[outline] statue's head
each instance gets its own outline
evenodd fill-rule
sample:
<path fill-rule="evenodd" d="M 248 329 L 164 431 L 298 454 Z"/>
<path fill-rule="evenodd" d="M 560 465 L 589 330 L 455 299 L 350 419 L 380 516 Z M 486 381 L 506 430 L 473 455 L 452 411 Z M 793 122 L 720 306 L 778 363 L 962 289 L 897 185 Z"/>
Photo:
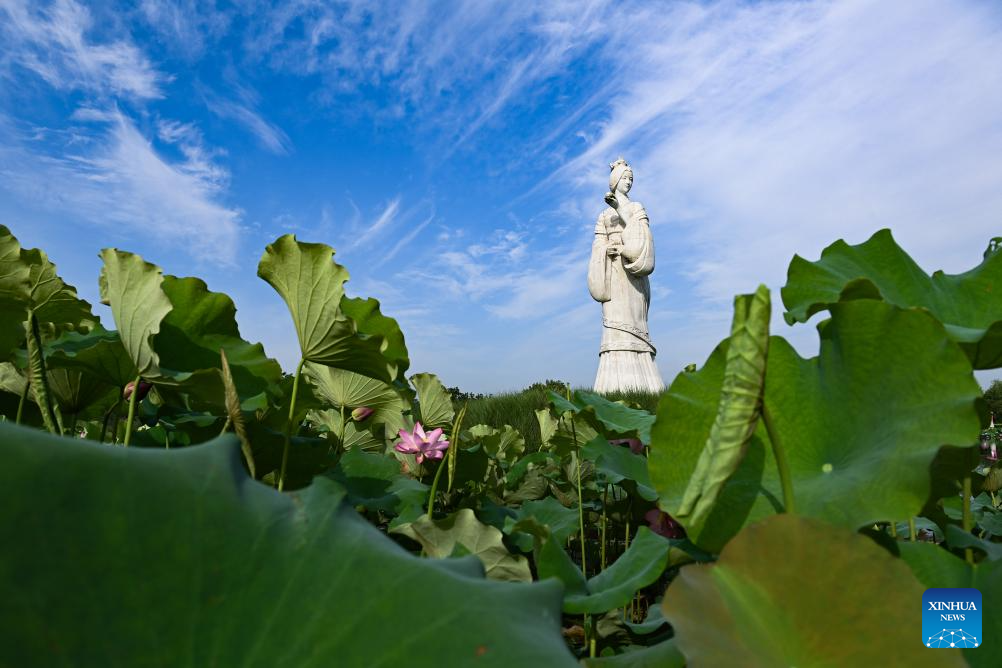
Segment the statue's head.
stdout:
<path fill-rule="evenodd" d="M 610 164 L 611 174 L 610 172 L 609 185 L 610 191 L 614 192 L 619 191 L 626 195 L 630 191 L 633 181 L 633 174 L 632 170 L 626 161 L 621 157 L 614 162 Z"/>

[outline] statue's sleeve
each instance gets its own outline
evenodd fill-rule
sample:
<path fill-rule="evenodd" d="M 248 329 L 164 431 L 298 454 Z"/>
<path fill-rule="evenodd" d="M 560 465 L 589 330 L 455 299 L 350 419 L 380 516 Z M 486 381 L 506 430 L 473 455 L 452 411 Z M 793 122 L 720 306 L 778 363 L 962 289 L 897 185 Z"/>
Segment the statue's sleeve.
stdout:
<path fill-rule="evenodd" d="M 655 265 L 655 259 L 654 246 L 647 213 L 643 206 L 638 203 L 633 203 L 633 212 L 623 234 L 623 244 L 622 255 L 624 259 L 624 269 L 633 275 L 642 276 L 652 273 Z"/>
<path fill-rule="evenodd" d="M 605 223 L 601 214 L 596 223 L 595 233 L 588 271 L 588 289 L 594 300 L 605 303 L 611 299 L 611 287 L 609 279 L 609 264 L 606 252 L 608 238 Z"/>

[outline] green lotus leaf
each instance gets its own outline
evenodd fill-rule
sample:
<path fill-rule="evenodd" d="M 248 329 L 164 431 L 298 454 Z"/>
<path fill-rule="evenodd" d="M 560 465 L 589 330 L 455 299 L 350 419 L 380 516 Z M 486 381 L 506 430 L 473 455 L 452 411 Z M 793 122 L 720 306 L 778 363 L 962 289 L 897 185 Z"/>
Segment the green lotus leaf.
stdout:
<path fill-rule="evenodd" d="M 615 438 L 635 436 L 644 444 L 650 444 L 650 431 L 656 417 L 643 410 L 631 408 L 622 403 L 613 401 L 592 392 L 581 390 L 574 391 L 569 399 L 550 390 L 548 394 L 548 399 L 559 413 L 570 412 L 585 418 L 593 428 L 610 438 Z"/>
<path fill-rule="evenodd" d="M 91 305 L 78 297 L 74 287 L 65 283 L 56 272 L 56 267 L 42 250 L 34 249 L 21 249 L 21 260 L 29 265 L 30 293 L 28 307 L 33 310 L 39 323 L 41 333 L 45 340 L 50 340 L 67 331 L 76 331 L 87 332 L 100 323 L 98 318 L 92 314 Z"/>
<path fill-rule="evenodd" d="M 87 419 L 101 416 L 118 401 L 121 395 L 119 388 L 111 385 L 96 377 L 76 369 L 50 368 L 47 373 L 49 390 L 63 416 Z"/>
<path fill-rule="evenodd" d="M 475 441 L 480 443 L 486 453 L 491 457 L 499 461 L 514 462 L 525 450 L 525 440 L 517 430 L 509 425 L 505 425 L 503 429 L 498 429 L 487 425 L 479 424 L 472 427 L 468 430 L 469 436 Z"/>
<path fill-rule="evenodd" d="M 390 531 L 410 538 L 421 544 L 426 554 L 434 558 L 445 558 L 453 555 L 459 545 L 466 553 L 474 555 L 482 562 L 488 579 L 516 582 L 532 582 L 532 577 L 526 557 L 511 554 L 503 543 L 503 534 L 496 528 L 478 521 L 473 510 L 465 508 L 444 518 L 433 520 L 425 514 L 411 522 L 393 527 Z"/>
<path fill-rule="evenodd" d="M 332 481 L 320 479 L 300 493 L 282 494 L 252 481 L 244 472 L 237 440 L 231 435 L 208 444 L 174 450 L 124 449 L 47 436 L 34 430 L 0 424 L 0 444 L 5 464 L 0 473 L 0 483 L 11 501 L 0 512 L 1 525 L 18 537 L 0 553 L 0 573 L 4 574 L 3 640 L 5 661 L 13 665 L 112 665 L 133 666 L 218 665 L 370 666 L 517 665 L 577 666 L 560 636 L 560 587 L 552 583 L 514 585 L 477 578 L 480 565 L 473 559 L 428 560 L 409 555 L 342 503 L 343 493 Z M 394 624 L 388 637 L 387 619 L 396 619 L 402 611 L 429 610 L 421 624 Z"/>
<path fill-rule="evenodd" d="M 122 344 L 140 375 L 149 378 L 160 376 L 158 355 L 153 346 L 153 337 L 160 331 L 161 323 L 172 308 L 172 304 L 162 288 L 163 280 L 162 270 L 155 265 L 146 262 L 138 255 L 110 248 L 102 250 L 100 255 L 104 263 L 100 277 L 101 302 L 110 306 Z"/>
<path fill-rule="evenodd" d="M 50 369 L 77 369 L 117 388 L 123 388 L 139 374 L 136 367 L 122 343 L 117 331 L 108 331 L 99 327 L 87 333 L 68 332 L 48 345 L 46 349 L 46 361 Z"/>
<path fill-rule="evenodd" d="M 783 338 L 770 338 L 764 401 L 788 457 L 797 512 L 854 529 L 874 523 L 918 515 L 931 489 L 929 467 L 942 445 L 974 443 L 979 434 L 979 422 L 974 402 L 981 393 L 966 358 L 929 313 L 916 309 L 903 310 L 881 302 L 865 300 L 832 305 L 832 318 L 822 330 L 820 356 L 803 360 Z M 714 422 L 722 386 L 727 348 L 726 340 L 698 372 L 679 374 L 661 403 L 654 429 L 649 465 L 652 482 L 661 495 L 660 506 L 674 515 Z M 704 524 L 686 526 L 690 538 L 702 548 L 716 552 L 745 524 L 782 510 L 782 492 L 768 435 L 761 419 L 741 462 L 724 487 Z"/>
<path fill-rule="evenodd" d="M 684 566 L 669 587 L 663 600 L 664 615 L 674 629 L 676 644 L 691 665 L 790 666 L 964 666 L 960 651 L 944 650 L 930 651 L 917 641 L 921 626 L 921 599 L 924 588 L 904 564 L 863 535 L 813 519 L 783 514 L 746 528 L 725 547 L 715 565 Z"/>
<path fill-rule="evenodd" d="M 862 244 L 851 246 L 840 240 L 825 249 L 819 261 L 812 263 L 796 255 L 789 266 L 787 284 L 782 290 L 783 301 L 787 309 L 785 316 L 788 323 L 805 322 L 815 313 L 827 309 L 831 304 L 852 299 L 881 299 L 901 307 L 924 307 L 944 324 L 949 335 L 960 344 L 976 369 L 996 368 L 1002 365 L 1002 253 L 989 254 L 980 265 L 962 274 L 948 275 L 940 271 L 928 275 L 893 239 L 890 230 L 883 229 Z"/>
<path fill-rule="evenodd" d="M 341 311 L 354 322 L 360 337 L 376 337 L 382 340 L 381 355 L 390 362 L 395 370 L 394 378 L 402 378 L 410 363 L 403 333 L 395 319 L 384 315 L 380 312 L 378 299 L 370 299 L 342 297 L 340 305 Z"/>
<path fill-rule="evenodd" d="M 351 371 L 389 383 L 394 381 L 407 365 L 402 335 L 395 321 L 379 314 L 376 300 L 344 300 L 344 283 L 349 277 L 347 270 L 333 261 L 334 250 L 327 245 L 299 242 L 290 234 L 281 237 L 267 247 L 258 267 L 258 275 L 270 284 L 282 297 L 290 310 L 304 360 Z"/>
<path fill-rule="evenodd" d="M 378 380 L 353 372 L 308 362 L 304 366 L 304 376 L 313 387 L 318 398 L 337 409 L 344 408 L 348 415 L 354 408 L 365 407 L 372 409 L 373 413 L 366 419 L 366 423 L 381 423 L 385 425 L 386 434 L 396 436 L 399 430 L 407 427 L 402 413 L 409 409 L 409 404 L 393 386 Z"/>
<path fill-rule="evenodd" d="M 25 336 L 23 312 L 30 295 L 29 278 L 29 267 L 21 261 L 21 248 L 18 241 L 5 226 L 0 225 L 0 361 L 8 360 L 12 352 L 19 347 Z"/>
<path fill-rule="evenodd" d="M 621 484 L 625 481 L 630 481 L 630 486 L 639 496 L 648 501 L 656 501 L 659 495 L 654 489 L 650 480 L 646 457 L 632 453 L 629 448 L 621 446 L 613 446 L 603 437 L 599 436 L 585 444 L 582 449 L 583 457 L 594 462 L 596 471 L 604 476 L 606 482 L 613 484 Z"/>
<path fill-rule="evenodd" d="M 361 506 L 370 511 L 378 511 L 396 516 L 407 516 L 408 521 L 423 514 L 428 498 L 429 486 L 414 479 L 401 474 L 399 461 L 390 456 L 351 449 L 344 453 L 329 475 L 346 489 L 348 502 L 353 506 Z"/>
<path fill-rule="evenodd" d="M 220 350 L 225 350 L 232 376 L 242 402 L 253 401 L 281 379 L 282 371 L 278 363 L 267 356 L 261 344 L 251 344 L 241 338 L 236 319 L 236 306 L 226 294 L 210 291 L 200 278 L 165 276 L 161 288 L 173 306 L 160 323 L 160 330 L 153 339 L 164 382 L 177 383 L 210 406 L 222 406 L 225 392 L 220 373 L 196 373 L 201 371 L 221 369 Z M 244 409 L 250 408 L 245 402 Z"/>
<path fill-rule="evenodd" d="M 455 416 L 450 394 L 435 374 L 427 373 L 421 373 L 410 376 L 410 381 L 417 391 L 420 413 L 420 419 L 426 431 L 437 428 L 445 429 L 445 437 L 448 438 Z"/>
<path fill-rule="evenodd" d="M 595 614 L 608 612 L 629 602 L 637 591 L 655 582 L 668 566 L 671 541 L 652 532 L 646 527 L 640 527 L 627 550 L 608 568 L 586 581 L 578 566 L 568 556 L 561 543 L 553 538 L 546 527 L 523 520 L 516 528 L 533 533 L 536 539 L 536 563 L 539 580 L 554 577 L 562 581 L 566 588 L 564 600 L 564 612 L 572 614 Z"/>
<path fill-rule="evenodd" d="M 729 339 L 725 339 L 712 353 L 704 365 L 697 372 L 681 372 L 674 380 L 660 402 L 649 454 L 648 468 L 652 484 L 660 496 L 659 506 L 672 515 L 681 502 L 716 419 L 724 377 Z M 697 525 L 690 523 L 684 525 L 691 540 L 706 550 L 717 552 L 748 522 L 763 518 L 782 510 L 781 495 L 775 464 L 764 424 L 760 421 L 747 445 L 745 454 L 717 498 L 713 510 L 705 522 Z"/>
<path fill-rule="evenodd" d="M 518 531 L 517 524 L 524 519 L 530 518 L 548 527 L 553 540 L 564 545 L 568 539 L 579 532 L 579 518 L 578 511 L 574 508 L 568 508 L 552 497 L 546 497 L 539 500 L 532 500 L 524 502 L 514 515 L 505 518 L 504 531 L 511 536 L 514 544 L 525 553 L 533 550 L 533 535 Z"/>
<path fill-rule="evenodd" d="M 762 397 L 768 347 L 771 307 L 768 289 L 762 284 L 754 294 L 736 296 L 734 303 L 734 313 L 717 413 L 708 438 L 684 493 L 682 500 L 672 514 L 682 525 L 700 525 L 706 520 L 727 480 L 737 469 L 755 431 L 761 410 Z"/>
<path fill-rule="evenodd" d="M 29 267 L 22 260 L 21 247 L 18 241 L 6 226 L 0 224 L 0 299 L 5 299 L 15 303 L 27 303 L 30 294 Z"/>
<path fill-rule="evenodd" d="M 675 639 L 669 639 L 653 645 L 639 648 L 619 654 L 583 660 L 584 668 L 685 668 L 687 664 L 684 655 L 679 651 Z"/>
<path fill-rule="evenodd" d="M 326 431 L 328 440 L 334 443 L 342 442 L 343 450 L 361 450 L 382 453 L 386 447 L 386 429 L 384 425 L 375 423 L 361 424 L 354 422 L 348 413 L 343 421 L 340 410 L 330 409 L 310 411 L 307 415 L 307 420 L 321 427 L 321 431 Z"/>
<path fill-rule="evenodd" d="M 36 249 L 23 249 L 7 228 L 0 224 L 0 317 L 0 359 L 6 360 L 15 349 L 21 347 L 25 339 L 25 323 L 28 309 L 34 311 L 42 341 L 53 339 L 65 331 L 88 331 L 100 322 L 92 313 L 90 304 L 78 297 L 75 288 L 67 284 L 58 276 L 55 266 L 43 251 Z"/>
<path fill-rule="evenodd" d="M 976 588 L 982 593 L 983 601 L 988 602 L 998 601 L 1002 596 L 1002 560 L 992 561 L 988 560 L 972 565 L 935 544 L 923 542 L 899 542 L 897 546 L 903 561 L 907 564 L 925 588 Z M 987 643 L 995 643 L 994 639 L 1002 637 L 1002 609 L 993 604 L 987 604 L 982 611 L 982 634 Z M 964 656 L 971 668 L 993 668 L 997 663 L 997 654 L 991 649 L 985 651 L 984 647 L 963 649 Z"/>

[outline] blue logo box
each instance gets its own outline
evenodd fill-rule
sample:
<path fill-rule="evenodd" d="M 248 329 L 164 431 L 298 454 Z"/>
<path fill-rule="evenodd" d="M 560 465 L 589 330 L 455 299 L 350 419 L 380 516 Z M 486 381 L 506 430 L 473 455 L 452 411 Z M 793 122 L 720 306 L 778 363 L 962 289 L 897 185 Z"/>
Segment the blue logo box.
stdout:
<path fill-rule="evenodd" d="M 979 590 L 972 588 L 930 588 L 925 591 L 922 601 L 922 625 L 923 644 L 929 648 L 974 648 L 982 645 L 982 595 Z"/>

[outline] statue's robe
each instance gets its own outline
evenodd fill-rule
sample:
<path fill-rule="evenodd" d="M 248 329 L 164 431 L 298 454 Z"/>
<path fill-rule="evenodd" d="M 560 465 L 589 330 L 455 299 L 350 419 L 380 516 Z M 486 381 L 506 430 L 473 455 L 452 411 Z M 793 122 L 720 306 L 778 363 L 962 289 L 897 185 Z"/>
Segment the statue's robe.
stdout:
<path fill-rule="evenodd" d="M 651 341 L 647 325 L 650 300 L 649 275 L 653 272 L 655 264 L 654 246 L 647 214 L 640 202 L 629 202 L 630 212 L 626 225 L 616 211 L 610 207 L 601 213 L 597 222 L 588 275 L 589 291 L 594 299 L 602 303 L 603 325 L 598 371 L 594 388 L 598 392 L 639 389 L 657 392 L 665 388 L 654 360 L 656 350 Z M 621 255 L 615 259 L 607 256 L 606 249 L 610 243 L 621 243 Z"/>

